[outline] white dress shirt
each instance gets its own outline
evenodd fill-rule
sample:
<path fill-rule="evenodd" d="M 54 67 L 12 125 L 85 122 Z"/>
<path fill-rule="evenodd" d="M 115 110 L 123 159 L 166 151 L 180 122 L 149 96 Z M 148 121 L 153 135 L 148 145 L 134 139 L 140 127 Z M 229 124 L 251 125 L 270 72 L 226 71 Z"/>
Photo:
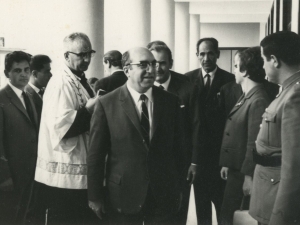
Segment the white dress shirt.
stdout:
<path fill-rule="evenodd" d="M 207 81 L 207 77 L 204 76 L 207 74 L 211 75 L 210 76 L 210 83 L 211 85 L 215 76 L 216 71 L 218 67 L 217 66 L 214 70 L 208 73 L 202 68 L 202 74 L 204 82 L 205 85 Z"/>
<path fill-rule="evenodd" d="M 152 92 L 152 88 L 150 88 L 144 93 L 139 93 L 129 86 L 127 81 L 127 87 L 130 93 L 136 107 L 136 111 L 140 120 L 141 120 L 142 106 L 142 101 L 140 100 L 140 96 L 143 94 L 147 96 L 148 99 L 147 99 L 146 103 L 149 115 L 150 131 L 150 140 L 152 139 L 153 133 L 153 124 L 152 126 L 153 118 L 153 107 L 154 105 Z"/>
<path fill-rule="evenodd" d="M 163 89 L 167 91 L 171 80 L 171 75 L 169 72 L 169 77 L 167 81 L 161 84 L 156 81 L 154 83 L 155 86 L 159 87 L 161 85 L 165 88 Z"/>
<path fill-rule="evenodd" d="M 13 85 L 12 85 L 10 81 L 8 83 L 9 85 L 15 93 L 20 100 L 26 110 L 26 108 L 25 101 L 23 96 L 22 93 L 23 91 L 19 89 Z"/>

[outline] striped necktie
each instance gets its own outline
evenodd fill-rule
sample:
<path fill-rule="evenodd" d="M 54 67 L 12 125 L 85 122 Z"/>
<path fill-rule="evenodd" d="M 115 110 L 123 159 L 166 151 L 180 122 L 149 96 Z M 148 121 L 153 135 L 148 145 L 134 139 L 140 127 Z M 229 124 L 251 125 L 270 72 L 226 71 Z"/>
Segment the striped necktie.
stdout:
<path fill-rule="evenodd" d="M 148 146 L 149 146 L 150 141 L 150 137 L 149 135 L 150 131 L 150 127 L 149 116 L 148 109 L 146 104 L 146 100 L 148 99 L 146 95 L 142 94 L 140 97 L 140 99 L 142 102 L 141 106 L 142 104 L 141 120 L 142 134 Z"/>

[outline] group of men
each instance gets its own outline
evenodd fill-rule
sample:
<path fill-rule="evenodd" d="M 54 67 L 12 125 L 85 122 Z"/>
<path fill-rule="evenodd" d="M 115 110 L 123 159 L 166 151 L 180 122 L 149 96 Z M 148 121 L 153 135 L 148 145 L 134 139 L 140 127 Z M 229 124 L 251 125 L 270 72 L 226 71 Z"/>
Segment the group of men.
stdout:
<path fill-rule="evenodd" d="M 195 199 L 198 224 L 212 224 L 211 201 L 215 205 L 218 221 L 222 204 L 225 182 L 220 176 L 219 155 L 224 127 L 226 119 L 227 102 L 234 102 L 239 96 L 229 95 L 224 104 L 220 104 L 220 91 L 224 85 L 234 81 L 234 75 L 218 67 L 217 63 L 220 53 L 217 40 L 213 38 L 204 38 L 197 41 L 196 49 L 201 68 L 189 72 L 183 75 L 170 70 L 173 65 L 172 53 L 164 42 L 156 41 L 149 43 L 146 48 L 142 47 L 133 48 L 122 54 L 115 50 L 107 52 L 102 59 L 106 77 L 95 82 L 94 87 L 90 86 L 84 73 L 87 69 L 95 52 L 88 37 L 82 33 L 73 33 L 64 38 L 64 52 L 65 66 L 62 72 L 51 77 L 50 57 L 39 55 L 32 57 L 23 52 L 13 52 L 6 55 L 4 73 L 10 82 L 0 92 L 0 223 L 11 224 L 63 224 L 185 224 L 189 205 L 190 185 L 194 185 Z M 299 131 L 298 89 L 300 78 L 300 57 L 286 62 L 290 49 L 285 49 L 284 53 L 270 47 L 278 35 L 283 35 L 288 40 L 291 32 L 271 35 L 262 48 L 266 72 L 271 81 L 280 85 L 292 76 L 292 88 L 289 83 L 282 87 L 277 99 L 283 99 L 272 110 L 273 117 L 265 119 L 275 131 L 267 134 L 262 129 L 263 135 L 268 135 L 270 148 L 276 147 L 276 151 L 259 151 L 265 154 L 280 156 L 282 150 L 282 176 L 279 186 L 278 194 L 274 196 L 275 207 L 270 224 L 287 224 L 291 221 L 298 224 L 300 201 L 296 201 L 300 191 L 300 182 L 295 173 L 299 167 L 299 147 L 297 135 Z M 284 98 L 279 98 L 286 88 L 294 89 Z M 280 113 L 276 118 L 276 112 L 279 108 L 286 113 Z M 234 90 L 227 84 L 229 93 Z M 284 47 L 285 43 L 279 42 L 279 45 Z M 276 146 L 271 145 L 276 138 Z M 291 135 L 290 126 L 294 127 Z"/>

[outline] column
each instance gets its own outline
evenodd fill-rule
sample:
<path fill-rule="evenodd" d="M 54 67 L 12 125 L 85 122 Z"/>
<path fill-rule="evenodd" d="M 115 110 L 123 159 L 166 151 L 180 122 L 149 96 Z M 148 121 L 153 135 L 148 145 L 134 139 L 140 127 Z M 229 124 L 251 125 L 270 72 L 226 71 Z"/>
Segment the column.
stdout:
<path fill-rule="evenodd" d="M 174 0 L 151 0 L 151 41 L 160 40 L 165 42 L 171 50 L 173 54 L 174 51 L 174 47 L 175 25 L 175 4 Z"/>
<path fill-rule="evenodd" d="M 279 18 L 279 31 L 282 31 L 283 29 L 283 4 L 284 0 L 280 0 L 280 6 L 279 15 L 280 13 Z"/>
<path fill-rule="evenodd" d="M 292 7 L 291 24 L 291 31 L 293 31 L 299 34 L 299 30 L 298 32 L 299 26 L 299 0 L 292 0 Z"/>
<path fill-rule="evenodd" d="M 189 42 L 189 18 L 190 20 L 189 13 L 189 3 L 176 2 L 175 5 L 175 58 L 175 65 L 174 70 L 180 73 L 184 73 L 189 71 L 189 47 L 190 49 Z"/>
<path fill-rule="evenodd" d="M 200 35 L 200 16 L 198 15 L 191 14 L 190 17 L 190 37 L 189 41 L 190 45 L 189 52 L 189 57 L 190 61 L 189 66 L 189 70 L 193 70 L 199 68 L 199 61 L 196 55 L 196 44 L 199 39 Z"/>
<path fill-rule="evenodd" d="M 266 23 L 260 23 L 260 36 L 259 43 L 266 35 Z"/>
<path fill-rule="evenodd" d="M 276 33 L 277 21 L 277 17 L 280 15 L 277 15 L 277 9 L 278 5 L 277 7 L 277 2 L 278 1 L 274 0 L 274 4 L 273 19 L 273 33 Z"/>
<path fill-rule="evenodd" d="M 51 66 L 54 75 L 59 74 L 64 65 L 63 46 L 63 41 L 64 37 L 73 32 L 82 32 L 89 36 L 93 49 L 97 52 L 95 58 L 93 58 L 88 70 L 86 73 L 87 77 L 101 77 L 103 73 L 103 65 L 98 61 L 102 61 L 103 47 L 103 18 L 104 13 L 103 8 L 104 0 L 91 0 L 87 1 L 77 0 L 60 0 L 42 1 L 38 0 L 24 1 L 23 0 L 17 1 L 1 0 L 6 2 L 0 5 L 3 10 L 5 18 L 14 18 L 0 26 L 4 30 L 5 34 L 6 47 L 11 48 L 20 48 L 33 55 L 38 54 L 47 54 L 52 60 Z M 34 14 L 30 12 L 34 9 Z M 18 29 L 12 29 L 14 27 Z"/>
<path fill-rule="evenodd" d="M 142 46 L 146 46 L 150 42 L 151 24 L 151 1 L 147 0 L 105 0 L 104 3 L 105 12 L 104 19 L 105 23 L 104 28 L 104 48 L 105 52 L 112 50 L 118 50 L 122 53 L 129 49 L 133 47 Z"/>

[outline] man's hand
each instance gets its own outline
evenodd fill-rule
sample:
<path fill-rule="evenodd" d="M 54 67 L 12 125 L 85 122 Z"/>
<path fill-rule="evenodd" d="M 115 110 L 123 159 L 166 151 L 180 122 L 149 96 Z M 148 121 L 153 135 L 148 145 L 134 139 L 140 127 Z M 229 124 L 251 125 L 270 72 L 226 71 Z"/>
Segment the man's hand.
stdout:
<path fill-rule="evenodd" d="M 98 97 L 100 97 L 96 95 L 94 98 L 90 98 L 87 102 L 85 106 L 86 109 L 92 114 L 94 110 L 94 107 L 97 101 L 98 101 Z"/>
<path fill-rule="evenodd" d="M 97 202 L 88 201 L 90 202 L 88 203 L 90 208 L 92 209 L 97 216 L 98 217 L 102 220 L 103 213 L 105 213 L 105 208 L 103 203 L 99 201 Z"/>
<path fill-rule="evenodd" d="M 221 172 L 220 170 L 221 177 L 223 180 L 227 180 L 228 172 L 228 167 L 222 167 Z"/>
<path fill-rule="evenodd" d="M 243 192 L 245 196 L 251 195 L 252 186 L 253 184 L 252 177 L 247 175 L 245 175 L 245 177 L 243 185 Z"/>
<path fill-rule="evenodd" d="M 14 187 L 13 189 L 13 183 L 12 178 L 10 178 L 6 180 L 0 184 L 0 191 L 13 191 Z"/>
<path fill-rule="evenodd" d="M 188 180 L 190 185 L 192 185 L 196 178 L 197 174 L 197 165 L 190 165 L 187 176 L 187 180 Z"/>

